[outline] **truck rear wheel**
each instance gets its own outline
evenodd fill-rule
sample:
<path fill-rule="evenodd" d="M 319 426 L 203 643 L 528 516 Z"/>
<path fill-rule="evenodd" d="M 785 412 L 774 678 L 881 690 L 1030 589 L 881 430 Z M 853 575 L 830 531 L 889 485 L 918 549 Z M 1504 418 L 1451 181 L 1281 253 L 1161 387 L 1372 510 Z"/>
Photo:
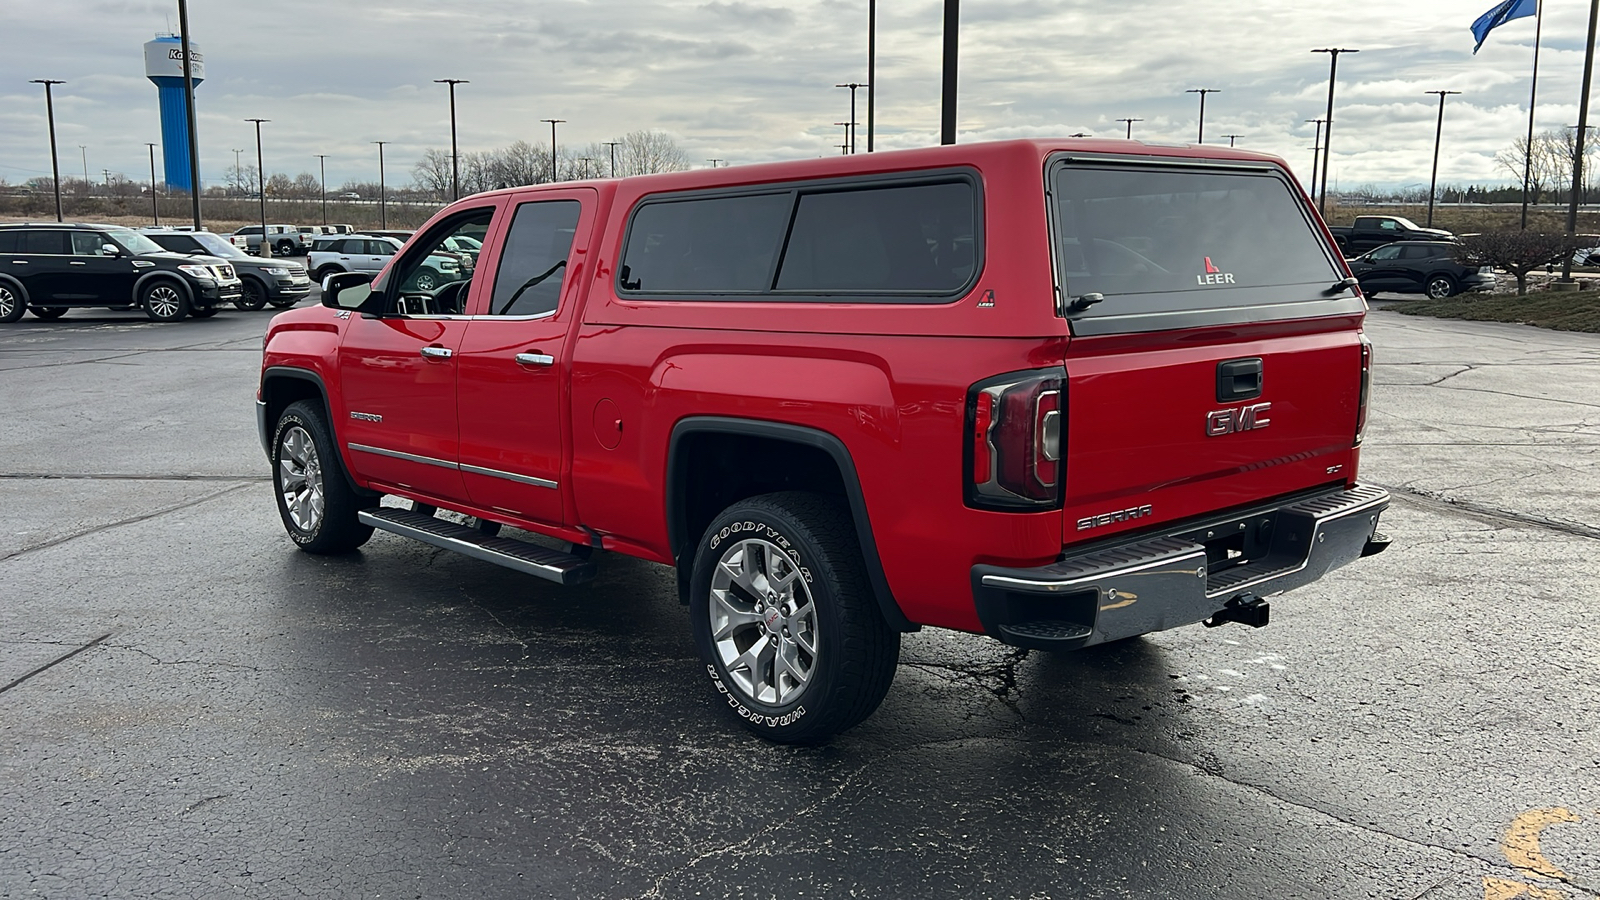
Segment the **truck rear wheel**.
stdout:
<path fill-rule="evenodd" d="M 882 621 L 850 518 L 841 502 L 818 494 L 787 492 L 757 496 L 732 505 L 713 521 L 701 539 L 693 563 L 690 599 L 691 627 L 707 673 L 718 696 L 748 729 L 778 743 L 817 743 L 860 722 L 876 709 L 891 685 L 899 657 L 899 634 Z"/>
<path fill-rule="evenodd" d="M 367 542 L 373 533 L 373 527 L 359 522 L 358 515 L 364 504 L 343 473 L 342 464 L 319 404 L 300 400 L 288 406 L 279 417 L 274 433 L 272 459 L 274 491 L 282 521 L 289 535 L 302 550 L 319 555 L 350 552 Z"/>

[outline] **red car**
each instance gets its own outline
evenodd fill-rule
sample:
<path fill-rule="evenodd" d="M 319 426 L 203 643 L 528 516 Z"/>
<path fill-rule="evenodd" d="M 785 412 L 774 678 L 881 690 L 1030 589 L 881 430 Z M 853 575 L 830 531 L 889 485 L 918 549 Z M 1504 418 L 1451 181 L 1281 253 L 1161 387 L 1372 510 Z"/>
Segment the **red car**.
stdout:
<path fill-rule="evenodd" d="M 674 566 L 711 687 L 752 730 L 778 742 L 819 741 L 869 716 L 891 685 L 901 632 L 931 626 L 981 633 L 1020 647 L 1063 651 L 1203 621 L 1267 624 L 1268 598 L 1388 545 L 1376 528 L 1388 494 L 1356 482 L 1371 363 L 1363 297 L 1302 190 L 1277 158 L 1216 147 L 1155 147 L 1121 140 L 1001 142 L 512 189 L 461 199 L 421 228 L 379 276 L 333 275 L 320 305 L 277 315 L 267 336 L 257 413 L 287 533 L 310 553 L 351 552 L 379 528 L 570 585 L 593 576 L 595 547 Z M 414 276 L 433 252 L 458 235 L 484 236 L 471 278 L 421 291 Z M 502 524 L 568 543 L 562 551 L 499 533 Z M 384 494 L 411 501 L 409 510 L 379 504 Z"/>

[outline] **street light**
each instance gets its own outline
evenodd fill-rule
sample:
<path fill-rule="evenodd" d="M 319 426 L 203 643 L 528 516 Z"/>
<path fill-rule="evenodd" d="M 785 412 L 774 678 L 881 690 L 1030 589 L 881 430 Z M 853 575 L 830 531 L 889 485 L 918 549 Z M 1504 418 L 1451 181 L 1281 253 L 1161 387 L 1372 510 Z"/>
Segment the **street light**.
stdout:
<path fill-rule="evenodd" d="M 235 154 L 236 159 L 234 177 L 234 182 L 242 188 L 242 172 L 240 162 L 240 155 L 244 150 L 237 148 L 230 148 Z"/>
<path fill-rule="evenodd" d="M 959 44 L 959 0 L 943 0 L 943 51 L 941 101 L 941 145 L 950 145 L 956 143 L 958 54 Z"/>
<path fill-rule="evenodd" d="M 320 185 L 320 195 L 322 218 L 322 224 L 327 226 L 326 187 L 325 164 L 326 154 L 318 154 L 314 156 L 319 159 Z"/>
<path fill-rule="evenodd" d="M 1430 186 L 1427 226 L 1431 228 L 1433 224 L 1437 179 L 1438 166 L 1442 136 L 1442 127 L 1446 96 L 1460 94 L 1460 91 L 1440 91 L 1429 91 L 1425 93 L 1439 96 L 1439 104 L 1438 121 L 1436 129 L 1436 138 Z"/>
<path fill-rule="evenodd" d="M 194 94 L 194 84 L 187 0 L 178 0 L 182 65 L 185 93 L 186 118 L 193 226 L 196 231 L 202 231 L 201 188 L 198 143 L 197 117 Z M 267 237 L 263 231 L 263 242 Z"/>
<path fill-rule="evenodd" d="M 718 168 L 723 161 L 722 159 L 718 158 L 711 158 L 707 160 L 711 165 L 712 168 Z"/>
<path fill-rule="evenodd" d="M 1207 94 L 1212 93 L 1221 92 L 1221 89 L 1215 89 L 1203 88 L 1201 89 L 1190 89 L 1185 92 L 1190 93 L 1195 93 L 1199 94 L 1200 103 L 1199 110 L 1199 121 L 1197 139 L 1197 144 L 1203 144 L 1204 124 L 1205 106 Z"/>
<path fill-rule="evenodd" d="M 456 116 L 455 89 L 457 84 L 470 83 L 467 79 L 435 79 L 433 83 L 446 83 L 449 87 L 451 122 L 452 151 L 451 155 L 452 169 L 452 200 L 459 199 L 459 179 Z"/>
<path fill-rule="evenodd" d="M 610 149 L 610 167 L 609 174 L 611 178 L 616 178 L 616 171 L 615 148 L 622 142 L 602 142 Z"/>
<path fill-rule="evenodd" d="M 568 120 L 554 119 L 544 119 L 540 122 L 545 122 L 551 124 L 552 140 L 552 164 L 551 181 L 554 182 L 558 180 L 557 167 L 557 151 L 556 134 L 557 124 L 564 123 Z"/>
<path fill-rule="evenodd" d="M 150 185 L 152 204 L 153 225 L 159 227 L 159 216 L 157 186 L 154 149 L 158 145 L 153 142 L 145 143 L 149 149 L 151 178 Z"/>
<path fill-rule="evenodd" d="M 843 127 L 843 139 L 845 148 L 844 155 L 849 155 L 850 137 L 850 133 L 851 123 L 847 121 L 845 122 L 835 122 L 834 125 Z"/>
<path fill-rule="evenodd" d="M 868 134 L 867 139 L 867 153 L 874 152 L 874 124 L 875 106 L 874 85 L 876 81 L 875 68 L 875 48 L 876 14 L 877 0 L 869 0 L 868 68 L 867 121 Z"/>
<path fill-rule="evenodd" d="M 384 146 L 388 141 L 371 141 L 378 146 L 380 186 L 380 228 L 387 231 L 386 216 L 386 188 L 384 168 Z"/>
<path fill-rule="evenodd" d="M 78 145 L 80 148 L 83 167 L 83 180 L 85 184 L 86 192 L 92 193 L 92 185 L 89 180 L 86 158 L 86 145 Z"/>
<path fill-rule="evenodd" d="M 1230 142 L 1230 148 L 1234 147 L 1237 138 L 1243 136 L 1238 134 L 1226 134 L 1221 136 L 1228 138 Z"/>
<path fill-rule="evenodd" d="M 1324 127 L 1321 180 L 1321 194 L 1318 202 L 1320 214 L 1326 215 L 1326 199 L 1328 177 L 1331 159 L 1331 139 L 1337 66 L 1338 57 L 1342 53 L 1356 53 L 1360 50 L 1342 48 L 1313 49 L 1312 53 L 1327 53 L 1330 57 L 1330 73 L 1327 108 L 1324 121 Z"/>
<path fill-rule="evenodd" d="M 64 221 L 62 207 L 61 192 L 57 148 L 53 114 L 53 102 L 51 89 L 53 85 L 66 83 L 62 80 L 44 79 L 35 79 L 30 82 L 44 85 L 47 103 L 47 118 L 51 150 L 52 172 L 54 187 L 56 214 L 58 223 Z"/>
<path fill-rule="evenodd" d="M 264 169 L 262 152 L 261 123 L 272 121 L 260 118 L 249 118 L 244 121 L 255 123 L 255 127 L 258 159 L 258 195 L 260 210 L 261 238 L 258 248 L 258 254 L 264 257 L 271 257 L 271 247 L 267 238 L 265 197 L 264 184 Z"/>
<path fill-rule="evenodd" d="M 1092 137 L 1092 134 L 1090 133 L 1080 131 L 1075 133 L 1070 134 L 1067 136 L 1074 138 L 1085 138 Z"/>
<path fill-rule="evenodd" d="M 1120 118 L 1115 121 L 1126 123 L 1127 126 L 1125 138 L 1131 139 L 1131 131 L 1133 123 L 1144 121 L 1142 118 Z"/>
<path fill-rule="evenodd" d="M 583 163 L 583 179 L 586 180 L 589 178 L 589 163 L 598 161 L 594 158 L 588 157 L 581 157 L 580 159 Z"/>
<path fill-rule="evenodd" d="M 856 140 L 855 136 L 856 120 L 856 92 L 858 88 L 870 86 L 868 84 L 851 82 L 843 84 L 836 84 L 835 87 L 850 89 L 851 105 L 849 132 L 848 139 L 852 154 L 856 152 Z"/>
<path fill-rule="evenodd" d="M 1313 165 L 1311 170 L 1310 187 L 1310 193 L 1313 200 L 1317 197 L 1318 171 L 1322 146 L 1322 129 L 1325 119 L 1318 118 L 1303 121 L 1316 124 L 1316 134 L 1313 147 L 1314 153 Z"/>
<path fill-rule="evenodd" d="M 1597 21 L 1600 17 L 1600 0 L 1592 0 L 1587 35 L 1585 59 L 1574 156 L 1566 231 L 1568 235 L 1574 235 L 1576 231 L 1579 195 L 1583 180 L 1584 153 L 1591 88 Z M 1572 282 L 1571 272 L 1572 254 L 1563 254 L 1562 282 L 1568 284 Z"/>

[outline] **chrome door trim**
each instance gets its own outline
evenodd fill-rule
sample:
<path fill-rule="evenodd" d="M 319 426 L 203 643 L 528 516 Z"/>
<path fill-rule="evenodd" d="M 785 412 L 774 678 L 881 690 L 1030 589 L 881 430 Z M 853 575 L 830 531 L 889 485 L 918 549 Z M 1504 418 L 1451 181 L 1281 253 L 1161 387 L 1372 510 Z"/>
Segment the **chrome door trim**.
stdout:
<path fill-rule="evenodd" d="M 346 446 L 352 450 L 449 469 L 458 469 L 457 464 L 435 458 L 350 442 Z"/>
<path fill-rule="evenodd" d="M 558 483 L 547 479 L 523 475 L 467 464 L 459 464 L 460 471 L 503 479 L 525 484 L 552 489 L 558 489 Z"/>

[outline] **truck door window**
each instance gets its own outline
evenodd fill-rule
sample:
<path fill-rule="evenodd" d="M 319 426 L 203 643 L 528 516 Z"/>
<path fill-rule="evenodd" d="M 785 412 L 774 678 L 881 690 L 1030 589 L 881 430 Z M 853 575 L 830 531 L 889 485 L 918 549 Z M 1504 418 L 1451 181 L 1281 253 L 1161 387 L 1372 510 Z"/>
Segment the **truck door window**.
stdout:
<path fill-rule="evenodd" d="M 467 236 L 481 241 L 493 220 L 494 208 L 484 208 L 461 213 L 429 231 L 409 247 L 390 270 L 387 286 L 394 294 L 396 312 L 405 315 L 463 315 L 473 268 L 472 257 L 448 249 L 446 242 L 454 236 Z M 350 239 L 359 247 L 365 241 Z"/>
<path fill-rule="evenodd" d="M 496 275 L 489 313 L 498 316 L 532 317 L 554 313 L 558 307 L 566 268 L 581 210 L 580 203 L 572 199 L 523 203 L 518 206 L 505 241 Z"/>

